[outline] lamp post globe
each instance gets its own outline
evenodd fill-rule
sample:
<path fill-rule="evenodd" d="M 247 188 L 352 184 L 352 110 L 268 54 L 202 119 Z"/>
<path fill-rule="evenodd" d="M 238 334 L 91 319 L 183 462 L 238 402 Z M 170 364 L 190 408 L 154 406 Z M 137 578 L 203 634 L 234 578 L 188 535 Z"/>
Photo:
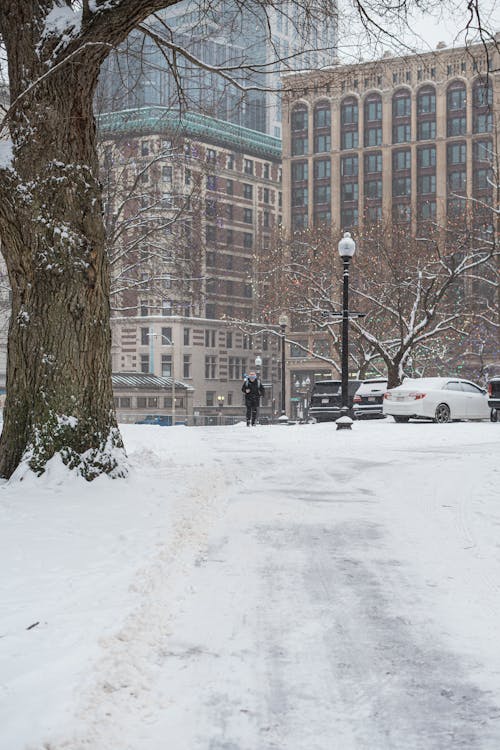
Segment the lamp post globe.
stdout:
<path fill-rule="evenodd" d="M 257 374 L 260 375 L 260 371 L 262 366 L 262 359 L 258 354 L 255 358 L 255 366 Z"/>
<path fill-rule="evenodd" d="M 346 259 L 350 260 L 354 256 L 356 247 L 355 241 L 352 238 L 350 232 L 345 232 L 342 238 L 338 244 L 338 248 L 339 254 L 342 259 Z"/>
<path fill-rule="evenodd" d="M 342 400 L 341 413 L 342 426 L 346 426 L 346 417 L 350 428 L 349 409 L 349 395 L 348 390 L 349 386 L 348 361 L 349 305 L 349 264 L 356 250 L 356 245 L 349 232 L 345 232 L 338 244 L 338 250 L 343 262 L 343 293 L 342 316 L 342 348 L 341 371 L 341 396 Z M 337 428 L 341 427 L 338 423 Z"/>

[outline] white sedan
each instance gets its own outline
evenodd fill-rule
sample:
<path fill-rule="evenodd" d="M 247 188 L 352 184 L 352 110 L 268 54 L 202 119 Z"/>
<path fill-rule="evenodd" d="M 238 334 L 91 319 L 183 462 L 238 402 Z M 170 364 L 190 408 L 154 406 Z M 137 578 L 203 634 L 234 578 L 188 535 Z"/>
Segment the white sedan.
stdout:
<path fill-rule="evenodd" d="M 401 385 L 384 393 L 383 414 L 393 416 L 396 422 L 408 422 L 410 418 L 420 418 L 431 419 L 439 423 L 445 423 L 454 420 L 485 420 L 490 418 L 487 392 L 472 382 L 457 378 L 432 377 L 428 378 L 405 379 Z"/>

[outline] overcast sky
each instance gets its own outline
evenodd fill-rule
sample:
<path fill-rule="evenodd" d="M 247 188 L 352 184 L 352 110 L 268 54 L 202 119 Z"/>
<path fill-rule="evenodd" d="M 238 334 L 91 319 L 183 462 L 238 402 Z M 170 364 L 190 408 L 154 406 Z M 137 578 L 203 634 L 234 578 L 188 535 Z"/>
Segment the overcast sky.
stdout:
<path fill-rule="evenodd" d="M 353 16 L 353 0 L 339 0 L 340 17 L 339 22 L 339 49 L 341 60 L 348 61 L 352 57 L 352 62 L 356 58 L 372 59 L 379 56 L 384 49 L 401 50 L 401 43 L 406 46 L 408 52 L 414 51 L 423 52 L 433 50 L 441 40 L 448 46 L 461 46 L 472 41 L 471 32 L 466 40 L 464 29 L 467 23 L 467 0 L 436 0 L 434 13 L 416 14 L 409 18 L 407 24 L 397 23 L 396 19 L 378 19 L 381 26 L 392 33 L 393 38 L 381 34 L 377 42 L 367 45 L 361 34 L 358 38 L 357 50 L 353 40 L 358 36 L 353 32 L 356 25 Z M 483 24 L 490 32 L 500 31 L 500 0 L 478 0 Z"/>

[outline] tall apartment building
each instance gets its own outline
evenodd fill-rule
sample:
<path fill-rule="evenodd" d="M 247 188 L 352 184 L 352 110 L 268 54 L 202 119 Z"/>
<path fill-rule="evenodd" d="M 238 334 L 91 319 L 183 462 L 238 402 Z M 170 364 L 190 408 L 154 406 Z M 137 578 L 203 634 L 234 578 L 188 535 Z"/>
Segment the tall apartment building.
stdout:
<path fill-rule="evenodd" d="M 337 44 L 336 0 L 330 0 L 319 7 L 315 18 L 292 2 L 282 2 L 276 8 L 237 3 L 233 0 L 219 0 L 208 7 L 193 0 L 186 0 L 158 13 L 146 23 L 159 35 L 166 35 L 196 58 L 206 64 L 204 68 L 196 65 L 178 53 L 168 66 L 165 59 L 168 50 L 161 52 L 153 40 L 134 31 L 118 53 L 110 55 L 101 74 L 98 101 L 99 111 L 106 111 L 157 105 L 166 106 L 177 112 L 199 112 L 281 138 L 281 107 L 279 93 L 281 70 L 316 69 L 333 63 Z M 214 69 L 219 66 L 231 68 L 225 79 Z M 239 86 L 231 84 L 227 78 L 233 78 Z M 178 73 L 176 77 L 171 73 L 174 65 Z M 243 93 L 238 86 L 248 89 Z"/>
<path fill-rule="evenodd" d="M 496 195 L 493 167 L 498 155 L 500 96 L 500 55 L 493 44 L 486 50 L 481 44 L 467 49 L 449 49 L 440 44 L 434 52 L 404 57 L 387 56 L 374 62 L 337 66 L 328 71 L 286 75 L 283 80 L 284 93 L 283 172 L 284 186 L 284 224 L 296 230 L 319 224 L 332 224 L 340 230 L 350 229 L 363 223 L 391 217 L 407 224 L 414 233 L 422 221 L 435 220 L 442 223 L 446 217 L 462 217 L 469 208 L 486 230 L 492 231 L 493 215 L 488 209 Z"/>
<path fill-rule="evenodd" d="M 254 368 L 256 355 L 262 358 L 262 378 L 269 385 L 270 397 L 265 407 L 270 411 L 279 379 L 278 336 L 245 336 L 233 321 L 252 321 L 256 316 L 254 292 L 256 282 L 253 255 L 257 245 L 265 251 L 275 227 L 281 222 L 281 144 L 278 139 L 191 112 L 179 120 L 167 108 L 155 107 L 100 116 L 99 124 L 106 217 L 112 266 L 113 350 L 113 372 L 140 372 L 178 379 L 193 387 L 193 411 L 210 421 L 224 403 L 224 415 L 241 415 L 241 380 L 243 373 Z"/>

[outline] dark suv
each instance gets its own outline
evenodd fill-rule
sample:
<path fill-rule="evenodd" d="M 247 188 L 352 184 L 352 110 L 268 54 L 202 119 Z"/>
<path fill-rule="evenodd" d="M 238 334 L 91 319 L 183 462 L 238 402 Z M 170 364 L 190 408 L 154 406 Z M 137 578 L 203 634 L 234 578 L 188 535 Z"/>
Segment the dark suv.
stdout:
<path fill-rule="evenodd" d="M 324 380 L 315 382 L 312 391 L 309 412 L 309 416 L 315 418 L 317 422 L 334 421 L 341 416 L 342 397 L 341 396 L 341 380 Z M 360 385 L 362 381 L 356 380 L 349 380 L 348 401 L 349 410 L 352 410 L 353 402 L 353 397 Z"/>
<path fill-rule="evenodd" d="M 490 417 L 492 422 L 500 421 L 500 377 L 489 380 L 488 386 L 488 404 L 491 408 Z"/>

